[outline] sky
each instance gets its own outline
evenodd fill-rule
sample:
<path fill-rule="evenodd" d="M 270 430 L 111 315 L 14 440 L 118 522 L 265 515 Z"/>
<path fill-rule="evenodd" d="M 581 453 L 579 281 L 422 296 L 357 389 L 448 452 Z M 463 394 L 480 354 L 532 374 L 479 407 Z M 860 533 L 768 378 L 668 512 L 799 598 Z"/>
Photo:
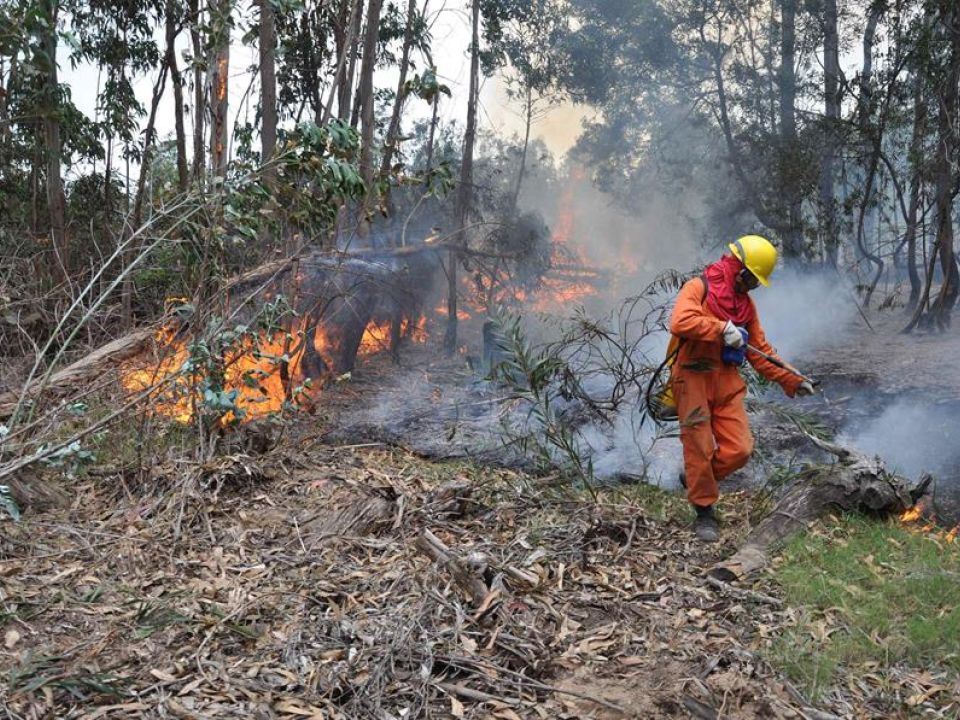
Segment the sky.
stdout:
<path fill-rule="evenodd" d="M 442 122 L 465 121 L 468 90 L 469 66 L 470 22 L 467 0 L 445 0 L 438 6 L 435 0 L 428 11 L 433 39 L 432 44 L 440 81 L 451 87 L 452 97 L 441 100 L 440 117 Z M 479 126 L 503 135 L 520 134 L 524 128 L 519 109 L 509 103 L 499 77 L 482 79 Z M 256 86 L 243 105 L 239 104 L 250 83 L 250 69 L 257 65 L 257 48 L 243 45 L 239 40 L 243 28 L 235 28 L 230 60 L 231 68 L 229 117 L 231 121 L 254 115 Z M 580 131 L 583 111 L 571 106 L 560 106 L 538 121 L 533 130 L 533 137 L 542 139 L 555 156 L 562 156 L 572 145 Z M 74 103 L 85 114 L 94 118 L 100 80 L 96 66 L 89 64 L 72 67 L 66 48 L 61 47 L 59 58 L 61 82 L 69 85 Z M 168 87 L 158 112 L 157 129 L 160 138 L 173 137 L 175 123 L 172 94 Z M 157 73 L 136 77 L 134 84 L 137 95 L 143 105 L 148 107 Z M 405 118 L 407 123 L 430 116 L 430 106 L 421 100 L 413 99 L 407 103 Z M 396 87 L 397 70 L 379 71 L 374 81 L 378 87 Z M 163 37 L 162 28 L 158 28 L 157 41 L 162 47 Z M 187 118 L 188 143 L 191 136 L 192 122 Z M 244 26 L 249 17 L 242 17 L 240 24 Z M 185 36 L 181 38 L 184 50 L 187 40 Z M 147 124 L 144 116 L 140 126 Z M 185 98 L 189 104 L 190 97 L 188 92 Z"/>

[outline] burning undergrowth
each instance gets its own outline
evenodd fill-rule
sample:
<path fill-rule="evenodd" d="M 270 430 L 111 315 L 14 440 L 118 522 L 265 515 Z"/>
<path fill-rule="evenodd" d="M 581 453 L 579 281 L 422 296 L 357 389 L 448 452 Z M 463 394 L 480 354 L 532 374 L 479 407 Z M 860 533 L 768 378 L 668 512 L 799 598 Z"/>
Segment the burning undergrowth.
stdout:
<path fill-rule="evenodd" d="M 159 386 L 151 409 L 180 422 L 190 422 L 201 405 L 213 410 L 224 421 L 247 420 L 315 402 L 323 382 L 350 373 L 358 360 L 385 351 L 397 353 L 402 342 L 423 343 L 428 338 L 427 318 L 423 312 L 438 265 L 435 251 L 423 250 L 415 252 L 339 257 L 313 255 L 266 268 L 232 286 L 226 307 L 199 320 L 192 305 L 180 307 L 183 321 L 162 327 L 156 334 L 156 356 L 151 360 L 140 356 L 122 369 L 123 386 L 132 394 Z"/>
<path fill-rule="evenodd" d="M 672 292 L 683 278 L 670 273 L 616 309 L 595 319 L 582 309 L 569 317 L 503 312 L 485 323 L 482 345 L 467 356 L 469 372 L 456 363 L 429 362 L 399 375 L 394 371 L 367 396 L 363 405 L 346 408 L 332 437 L 348 441 L 381 439 L 399 443 L 432 457 L 465 457 L 497 465 L 567 471 L 590 484 L 596 479 L 658 482 L 661 477 L 672 478 L 680 460 L 673 432 L 656 424 L 645 412 L 644 397 L 652 372 L 661 364 L 667 336 L 663 331 Z"/>
<path fill-rule="evenodd" d="M 131 396 L 158 388 L 152 396 L 151 412 L 188 424 L 202 409 L 217 416 L 224 425 L 316 405 L 326 382 L 349 375 L 358 361 L 379 353 L 389 353 L 396 361 L 402 344 L 423 344 L 441 335 L 446 321 L 446 304 L 438 304 L 437 279 L 445 270 L 440 259 L 442 248 L 427 243 L 409 247 L 334 255 L 316 253 L 256 269 L 232 285 L 222 306 L 199 310 L 185 300 L 176 310 L 176 318 L 155 333 L 155 352 L 126 363 L 121 371 L 122 385 Z M 462 248 L 462 262 L 469 273 L 460 284 L 458 318 L 467 323 L 467 332 L 477 331 L 496 308 L 506 307 L 565 313 L 571 304 L 598 295 L 604 273 L 587 265 L 583 257 L 569 244 L 573 215 L 562 215 L 556 231 L 551 233 L 538 214 L 528 212 L 512 223 L 496 227 L 478 248 Z"/>

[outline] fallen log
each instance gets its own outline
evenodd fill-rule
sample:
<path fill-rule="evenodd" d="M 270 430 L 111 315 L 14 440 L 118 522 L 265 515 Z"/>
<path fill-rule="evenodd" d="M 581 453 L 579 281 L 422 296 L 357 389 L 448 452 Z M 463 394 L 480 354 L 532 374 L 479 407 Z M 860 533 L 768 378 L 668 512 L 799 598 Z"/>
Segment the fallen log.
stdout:
<path fill-rule="evenodd" d="M 45 384 L 39 379 L 33 382 L 23 395 L 25 400 L 34 400 L 44 391 L 48 399 L 56 400 L 71 396 L 126 361 L 145 351 L 157 331 L 153 328 L 142 328 L 125 335 L 103 346 L 77 361 L 52 375 Z M 14 413 L 21 396 L 21 391 L 0 393 L 0 418 L 7 419 Z"/>
<path fill-rule="evenodd" d="M 708 576 L 724 582 L 731 582 L 762 568 L 768 564 L 771 551 L 818 519 L 831 512 L 863 512 L 880 516 L 899 514 L 912 507 L 927 490 L 929 479 L 914 488 L 909 481 L 887 471 L 880 457 L 872 458 L 812 437 L 811 441 L 838 459 L 833 465 L 818 465 L 801 472 L 797 480 L 777 503 L 772 512 L 750 532 L 743 546 L 733 556 L 708 569 Z"/>

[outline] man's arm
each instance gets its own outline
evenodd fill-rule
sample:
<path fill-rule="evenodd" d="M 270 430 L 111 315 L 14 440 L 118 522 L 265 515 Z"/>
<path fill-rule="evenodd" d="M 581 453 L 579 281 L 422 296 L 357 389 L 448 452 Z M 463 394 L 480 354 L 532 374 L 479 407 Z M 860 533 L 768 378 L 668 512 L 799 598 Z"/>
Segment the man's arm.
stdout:
<path fill-rule="evenodd" d="M 682 338 L 699 341 L 718 342 L 722 341 L 725 322 L 710 315 L 703 309 L 704 289 L 703 279 L 695 278 L 686 282 L 680 290 L 675 305 L 671 318 L 670 329 L 671 333 Z"/>

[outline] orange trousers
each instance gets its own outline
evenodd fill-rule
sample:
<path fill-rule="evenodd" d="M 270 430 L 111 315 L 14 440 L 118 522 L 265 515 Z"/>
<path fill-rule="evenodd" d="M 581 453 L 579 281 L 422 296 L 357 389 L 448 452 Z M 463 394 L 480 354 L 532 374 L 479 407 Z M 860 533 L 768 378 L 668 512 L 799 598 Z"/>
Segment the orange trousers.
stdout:
<path fill-rule="evenodd" d="M 702 370 L 674 367 L 673 388 L 676 398 L 685 468 L 688 500 L 701 508 L 714 504 L 719 496 L 718 481 L 744 466 L 752 453 L 754 443 L 744 405 L 746 386 L 737 369 L 732 367 Z"/>

